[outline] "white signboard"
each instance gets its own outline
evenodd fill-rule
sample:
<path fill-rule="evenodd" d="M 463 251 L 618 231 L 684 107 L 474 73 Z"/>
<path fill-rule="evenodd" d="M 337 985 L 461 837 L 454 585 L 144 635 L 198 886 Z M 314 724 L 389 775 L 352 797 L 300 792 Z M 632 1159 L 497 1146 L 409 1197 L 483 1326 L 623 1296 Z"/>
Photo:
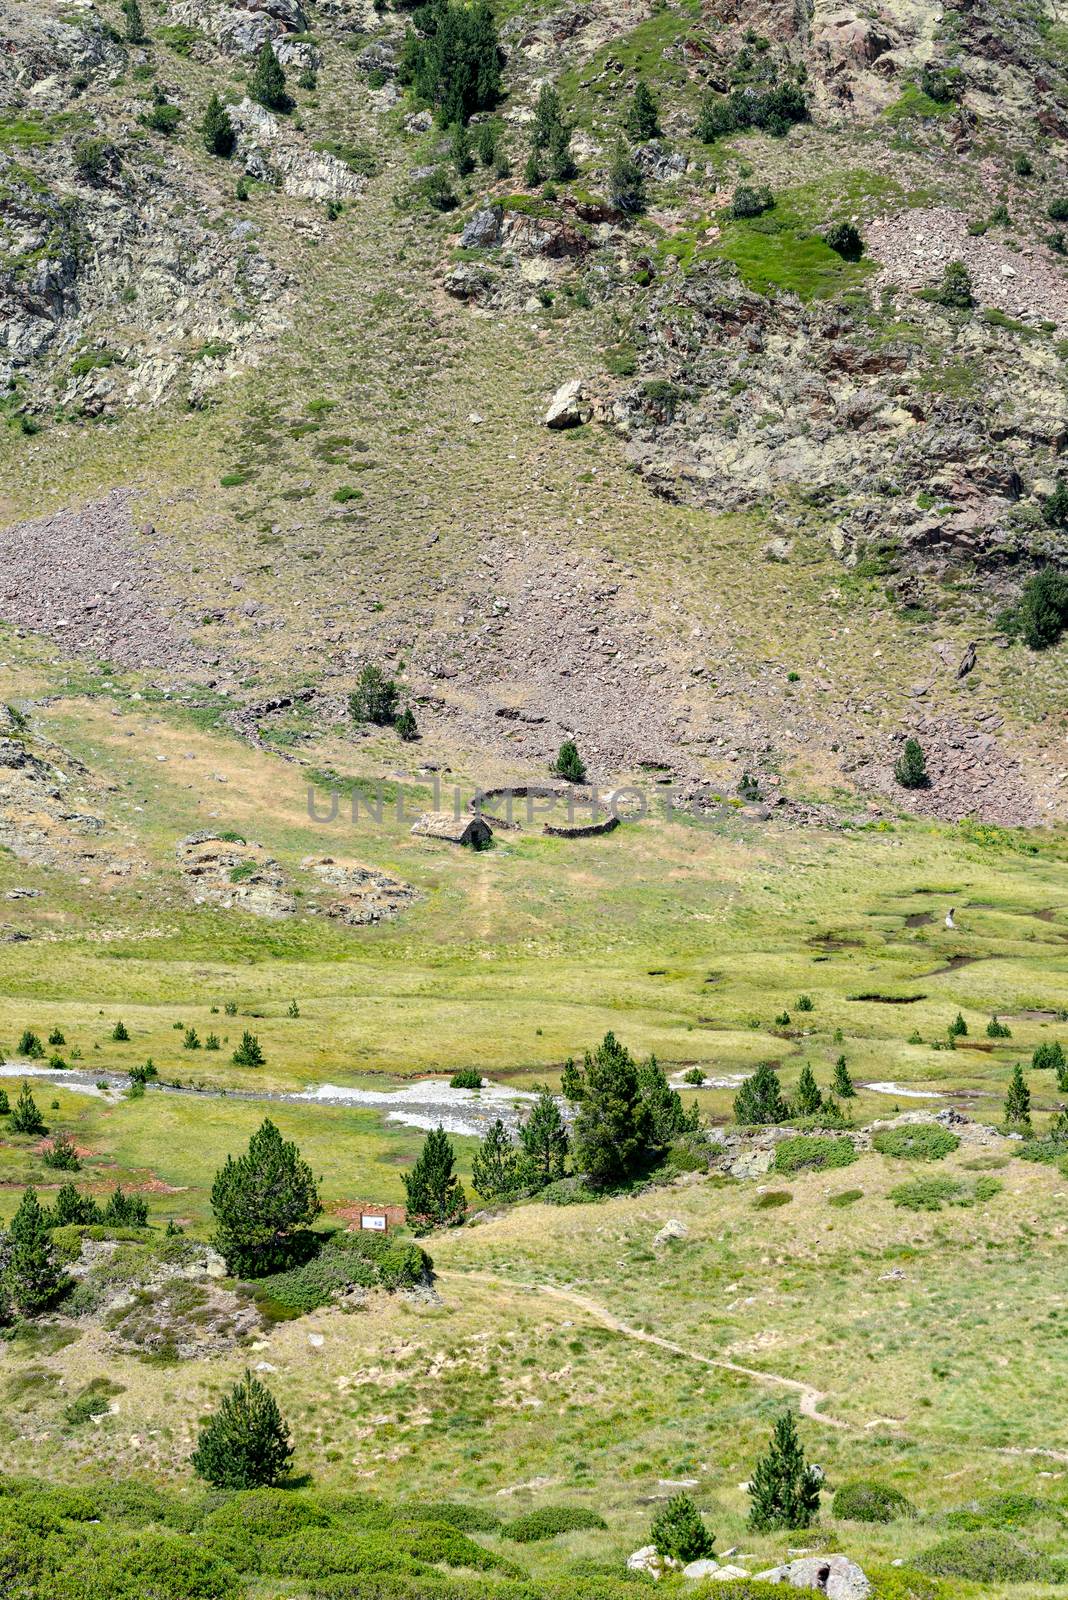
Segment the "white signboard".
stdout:
<path fill-rule="evenodd" d="M 367 1215 L 361 1215 L 361 1227 L 364 1230 L 375 1231 L 387 1231 L 387 1220 L 385 1216 Z"/>

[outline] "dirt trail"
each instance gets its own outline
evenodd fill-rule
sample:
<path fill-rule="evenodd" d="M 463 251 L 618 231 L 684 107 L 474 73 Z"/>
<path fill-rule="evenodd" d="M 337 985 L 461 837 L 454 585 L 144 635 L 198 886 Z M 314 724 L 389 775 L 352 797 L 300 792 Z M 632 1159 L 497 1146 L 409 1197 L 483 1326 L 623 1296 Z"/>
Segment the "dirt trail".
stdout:
<path fill-rule="evenodd" d="M 571 1290 L 546 1283 L 537 1284 L 499 1278 L 492 1274 L 475 1271 L 436 1269 L 437 1278 L 478 1282 L 492 1287 L 544 1294 L 572 1305 L 584 1311 L 610 1330 L 641 1343 L 649 1344 L 709 1367 L 723 1369 L 764 1384 L 787 1390 L 798 1395 L 800 1412 L 811 1420 L 836 1428 L 855 1431 L 853 1424 L 827 1414 L 819 1409 L 828 1396 L 816 1388 L 799 1380 L 749 1367 L 724 1359 L 712 1358 L 663 1337 L 646 1332 L 627 1324 L 606 1308 L 588 1297 Z"/>

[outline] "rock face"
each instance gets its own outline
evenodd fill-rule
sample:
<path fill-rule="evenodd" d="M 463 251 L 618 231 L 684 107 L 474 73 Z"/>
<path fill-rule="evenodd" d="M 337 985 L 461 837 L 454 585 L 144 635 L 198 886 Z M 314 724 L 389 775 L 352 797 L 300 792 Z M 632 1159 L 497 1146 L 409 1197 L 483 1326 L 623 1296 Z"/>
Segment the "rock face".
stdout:
<path fill-rule="evenodd" d="M 307 16 L 297 0 L 237 0 L 237 4 L 229 4 L 224 0 L 174 0 L 167 14 L 174 22 L 195 28 L 205 34 L 226 54 L 250 56 L 259 51 L 265 42 L 277 43 L 292 33 L 305 33 L 308 27 Z"/>
<path fill-rule="evenodd" d="M 562 429 L 574 427 L 589 420 L 592 409 L 588 401 L 586 388 L 582 380 L 574 379 L 561 386 L 551 400 L 545 418 L 545 425 L 551 429 Z"/>
<path fill-rule="evenodd" d="M 868 1600 L 872 1592 L 871 1583 L 858 1565 L 843 1555 L 829 1555 L 805 1557 L 784 1565 L 756 1574 L 756 1580 L 774 1584 L 783 1584 L 796 1589 L 811 1590 L 828 1596 L 828 1600 Z"/>
<path fill-rule="evenodd" d="M 247 97 L 228 112 L 237 135 L 237 153 L 247 173 L 259 181 L 272 182 L 294 197 L 315 200 L 343 200 L 357 198 L 366 186 L 366 179 L 353 171 L 340 159 L 328 151 L 316 151 L 297 135 L 286 121 Z"/>

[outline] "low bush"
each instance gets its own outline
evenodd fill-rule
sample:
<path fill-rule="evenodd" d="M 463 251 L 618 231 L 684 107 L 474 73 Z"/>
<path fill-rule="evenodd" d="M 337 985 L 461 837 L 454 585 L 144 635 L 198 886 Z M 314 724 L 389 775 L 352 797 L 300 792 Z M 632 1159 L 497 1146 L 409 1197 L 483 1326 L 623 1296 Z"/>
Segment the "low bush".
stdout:
<path fill-rule="evenodd" d="M 477 1090 L 482 1088 L 482 1073 L 476 1069 L 466 1068 L 455 1072 L 450 1080 L 450 1087 L 457 1089 L 464 1089 Z"/>
<path fill-rule="evenodd" d="M 729 214 L 732 219 L 739 220 L 757 217 L 774 207 L 775 202 L 771 190 L 766 186 L 751 186 L 743 184 L 737 187 L 729 207 Z"/>
<path fill-rule="evenodd" d="M 869 1523 L 888 1523 L 915 1515 L 915 1509 L 903 1494 L 892 1487 L 868 1480 L 854 1480 L 843 1484 L 836 1490 L 832 1504 L 832 1513 L 836 1518 Z"/>
<path fill-rule="evenodd" d="M 607 1525 L 600 1515 L 588 1508 L 580 1507 L 557 1506 L 543 1508 L 525 1514 L 506 1524 L 503 1530 L 505 1536 L 519 1543 L 528 1543 L 549 1539 L 566 1532 L 588 1529 L 604 1530 Z"/>
<path fill-rule="evenodd" d="M 766 1209 L 776 1209 L 791 1203 L 793 1196 L 791 1192 L 785 1191 L 768 1190 L 757 1196 L 753 1203 L 753 1208 L 761 1210 Z"/>
<path fill-rule="evenodd" d="M 892 1189 L 889 1196 L 895 1206 L 913 1211 L 940 1211 L 945 1204 L 960 1205 L 969 1203 L 962 1183 L 938 1175 L 913 1179 Z"/>
<path fill-rule="evenodd" d="M 802 1135 L 784 1140 L 776 1146 L 774 1168 L 777 1173 L 787 1175 L 806 1169 L 824 1170 L 846 1167 L 857 1160 L 856 1152 L 851 1139 Z"/>
<path fill-rule="evenodd" d="M 884 1130 L 875 1134 L 872 1141 L 874 1149 L 883 1155 L 898 1159 L 933 1161 L 942 1159 L 957 1149 L 960 1143 L 959 1138 L 940 1126 L 929 1124 L 914 1124 Z"/>
<path fill-rule="evenodd" d="M 423 1520 L 442 1524 L 464 1532 L 479 1532 L 490 1533 L 499 1530 L 502 1525 L 502 1519 L 494 1513 L 477 1506 L 445 1501 L 433 1501 L 423 1505 L 412 1504 L 400 1508 L 402 1514 L 409 1515 L 414 1520 Z"/>
<path fill-rule="evenodd" d="M 980 1584 L 1039 1583 L 1055 1583 L 1062 1579 L 1062 1564 L 1027 1549 L 1006 1533 L 994 1532 L 959 1534 L 948 1537 L 919 1555 L 913 1563 L 920 1571 L 931 1575 L 957 1578 Z"/>
<path fill-rule="evenodd" d="M 943 1519 L 945 1525 L 954 1529 L 975 1532 L 991 1528 L 1020 1527 L 1029 1526 L 1051 1515 L 1061 1520 L 1061 1514 L 1046 1501 L 1022 1492 L 1000 1494 L 983 1501 L 973 1501 L 969 1505 L 947 1513 Z"/>
<path fill-rule="evenodd" d="M 279 1539 L 292 1537 L 307 1531 L 334 1526 L 335 1518 L 312 1498 L 275 1488 L 262 1487 L 236 1493 L 204 1519 L 204 1528 L 215 1532 L 233 1534 L 255 1539 Z"/>
<path fill-rule="evenodd" d="M 47 1593 L 51 1600 L 168 1600 L 244 1600 L 246 1589 L 233 1568 L 200 1550 L 186 1537 L 150 1532 L 128 1534 L 95 1527 L 83 1543 L 55 1543 L 48 1553 L 49 1564 L 55 1563 L 39 1593 Z"/>
<path fill-rule="evenodd" d="M 257 1292 L 293 1311 L 306 1313 L 326 1304 L 353 1287 L 390 1289 L 415 1286 L 431 1269 L 430 1257 L 419 1246 L 411 1242 L 394 1241 L 383 1235 L 339 1232 L 329 1237 L 311 1259 L 286 1271 L 257 1279 Z"/>
<path fill-rule="evenodd" d="M 844 1208 L 850 1206 L 863 1197 L 863 1191 L 859 1189 L 847 1189 L 829 1197 L 827 1204 L 837 1208 Z"/>

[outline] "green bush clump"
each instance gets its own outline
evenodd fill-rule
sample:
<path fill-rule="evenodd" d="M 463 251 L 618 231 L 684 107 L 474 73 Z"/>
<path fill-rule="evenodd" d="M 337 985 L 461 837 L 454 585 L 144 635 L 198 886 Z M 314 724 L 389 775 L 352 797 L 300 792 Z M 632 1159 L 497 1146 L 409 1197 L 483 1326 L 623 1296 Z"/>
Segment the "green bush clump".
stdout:
<path fill-rule="evenodd" d="M 505 1536 L 519 1543 L 529 1543 L 548 1539 L 565 1532 L 589 1529 L 605 1530 L 607 1524 L 599 1514 L 585 1507 L 556 1506 L 543 1508 L 525 1514 L 506 1524 L 503 1530 Z"/>
<path fill-rule="evenodd" d="M 439 1523 L 467 1533 L 474 1532 L 493 1533 L 502 1527 L 502 1519 L 495 1514 L 480 1507 L 450 1501 L 433 1501 L 423 1505 L 414 1504 L 400 1508 L 403 1514 L 413 1519 Z"/>
<path fill-rule="evenodd" d="M 977 1532 L 991 1527 L 998 1528 L 1028 1526 L 1057 1511 L 1048 1502 L 1022 1492 L 1009 1492 L 981 1501 L 973 1501 L 968 1505 L 946 1514 L 943 1520 L 946 1526 L 959 1530 Z"/>
<path fill-rule="evenodd" d="M 904 1518 L 916 1516 L 915 1508 L 901 1492 L 889 1486 L 868 1480 L 854 1480 L 843 1484 L 836 1490 L 832 1504 L 832 1513 L 836 1518 L 869 1523 L 888 1523 Z"/>
<path fill-rule="evenodd" d="M 1055 1583 L 1063 1578 L 1063 1564 L 1025 1548 L 1008 1534 L 994 1531 L 952 1535 L 917 1556 L 914 1564 L 922 1572 L 935 1576 L 954 1577 L 976 1583 Z"/>
<path fill-rule="evenodd" d="M 276 1488 L 261 1487 L 235 1494 L 205 1517 L 203 1527 L 207 1530 L 255 1539 L 278 1539 L 294 1537 L 308 1530 L 328 1528 L 336 1521 L 331 1513 L 310 1496 L 301 1495 Z"/>
<path fill-rule="evenodd" d="M 939 1126 L 928 1124 L 914 1124 L 884 1130 L 875 1134 L 872 1141 L 874 1149 L 881 1154 L 898 1159 L 933 1161 L 942 1159 L 957 1149 L 960 1143 L 960 1138 Z"/>
<path fill-rule="evenodd" d="M 780 1208 L 792 1202 L 793 1196 L 790 1191 L 782 1190 L 767 1190 L 757 1196 L 753 1203 L 753 1208 L 759 1210 Z"/>
<path fill-rule="evenodd" d="M 107 1528 L 93 1529 L 82 1544 L 50 1542 L 46 1559 L 55 1565 L 38 1591 L 42 1600 L 46 1592 L 51 1600 L 157 1600 L 244 1600 L 245 1587 L 232 1567 L 199 1550 L 189 1538 L 151 1532 L 119 1533 Z"/>
<path fill-rule="evenodd" d="M 476 1069 L 466 1068 L 455 1072 L 450 1080 L 450 1087 L 455 1088 L 477 1090 L 482 1088 L 482 1073 Z"/>
<path fill-rule="evenodd" d="M 892 1189 L 889 1197 L 895 1206 L 914 1211 L 940 1211 L 945 1204 L 961 1205 L 971 1203 L 962 1184 L 946 1177 L 931 1176 L 913 1179 Z"/>
<path fill-rule="evenodd" d="M 375 1234 L 338 1232 L 330 1237 L 313 1258 L 291 1269 L 257 1280 L 257 1290 L 291 1311 L 306 1313 L 326 1304 L 338 1293 L 355 1287 L 396 1289 L 415 1286 L 431 1269 L 430 1257 L 413 1242 L 400 1242 Z"/>
<path fill-rule="evenodd" d="M 829 1197 L 827 1204 L 837 1208 L 843 1208 L 847 1207 L 863 1197 L 863 1190 L 853 1188 L 845 1190 Z"/>
<path fill-rule="evenodd" d="M 852 1164 L 858 1158 L 851 1139 L 845 1138 L 800 1135 L 784 1140 L 776 1146 L 774 1169 L 778 1174 L 787 1175 L 806 1169 L 823 1170 L 841 1168 Z"/>
<path fill-rule="evenodd" d="M 771 190 L 766 186 L 752 186 L 743 184 L 738 186 L 730 203 L 729 214 L 735 220 L 754 218 L 773 208 L 775 203 Z"/>

